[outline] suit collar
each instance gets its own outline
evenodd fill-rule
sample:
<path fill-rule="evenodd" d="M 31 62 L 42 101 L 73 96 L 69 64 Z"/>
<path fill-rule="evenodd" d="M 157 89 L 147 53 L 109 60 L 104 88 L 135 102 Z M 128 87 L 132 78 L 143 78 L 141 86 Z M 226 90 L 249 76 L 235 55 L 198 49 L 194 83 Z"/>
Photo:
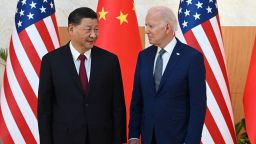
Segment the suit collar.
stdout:
<path fill-rule="evenodd" d="M 173 74 L 172 73 L 174 70 L 177 63 L 180 59 L 183 53 L 181 52 L 183 52 L 182 49 L 182 43 L 177 39 L 176 38 L 177 42 L 174 48 L 170 58 L 167 65 L 162 77 L 159 87 L 158 91 L 160 91 L 164 84 L 168 78 L 169 77 Z"/>
<path fill-rule="evenodd" d="M 80 54 L 74 47 L 72 44 L 71 40 L 69 44 L 69 45 L 73 59 L 73 61 L 76 61 L 78 58 Z M 87 60 L 91 58 L 91 49 L 90 49 L 83 54 L 86 56 Z"/>
<path fill-rule="evenodd" d="M 146 64 L 145 62 L 146 65 L 147 73 L 145 73 L 145 76 L 149 78 L 149 80 L 148 84 L 149 84 L 151 88 L 148 90 L 153 90 L 151 91 L 155 93 L 154 77 L 153 75 L 154 67 L 155 55 L 156 57 L 158 47 L 154 45 L 153 45 L 149 47 L 148 46 L 149 51 L 146 57 L 147 59 L 145 60 Z"/>
<path fill-rule="evenodd" d="M 98 47 L 94 46 L 91 50 L 91 69 L 89 83 L 89 96 L 90 94 L 91 89 L 92 91 L 94 84 L 95 86 L 95 82 L 97 78 L 97 74 L 102 73 L 98 71 L 101 69 L 102 63 L 101 65 L 102 56 L 99 51 Z"/>
<path fill-rule="evenodd" d="M 71 50 L 69 43 L 64 46 L 63 45 L 64 53 L 64 62 L 67 66 L 67 68 L 69 72 L 73 78 L 75 85 L 79 88 L 82 93 L 84 93 L 82 88 L 78 74 L 75 67 L 74 61 Z M 101 57 L 97 51 L 98 51 L 98 49 L 95 45 L 91 50 L 91 67 L 89 83 L 89 94 L 92 88 L 92 86 L 96 78 L 97 77 L 95 73 L 99 68 L 101 66 L 100 61 Z"/>
<path fill-rule="evenodd" d="M 173 38 L 163 49 L 168 53 L 171 55 L 174 48 L 177 43 L 177 42 L 176 38 Z M 159 52 L 162 48 L 158 47 L 157 52 L 158 54 Z"/>
<path fill-rule="evenodd" d="M 62 47 L 64 51 L 63 54 L 64 62 L 65 66 L 66 64 L 67 70 L 70 74 L 73 79 L 74 82 L 76 86 L 77 86 L 81 93 L 84 93 L 82 88 L 78 74 L 76 70 L 76 69 L 73 58 L 69 44 L 70 43 L 66 44 L 66 45 Z"/>
<path fill-rule="evenodd" d="M 97 67 L 100 65 L 98 63 L 100 58 L 98 56 L 96 51 L 97 51 L 95 46 L 93 49 L 92 47 L 91 54 L 91 72 L 90 76 L 89 85 L 91 88 L 91 83 L 93 82 L 91 82 L 95 77 L 95 70 L 99 69 Z"/>

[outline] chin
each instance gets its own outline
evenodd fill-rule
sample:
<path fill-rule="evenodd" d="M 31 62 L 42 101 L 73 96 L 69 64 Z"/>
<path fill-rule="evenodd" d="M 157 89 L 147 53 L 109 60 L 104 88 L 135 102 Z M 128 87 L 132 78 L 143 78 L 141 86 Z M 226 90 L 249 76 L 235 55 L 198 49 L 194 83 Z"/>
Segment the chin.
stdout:
<path fill-rule="evenodd" d="M 88 50 L 94 47 L 92 46 L 87 46 L 86 49 L 88 49 Z"/>
<path fill-rule="evenodd" d="M 152 42 L 148 42 L 152 45 L 155 45 L 157 43 Z"/>

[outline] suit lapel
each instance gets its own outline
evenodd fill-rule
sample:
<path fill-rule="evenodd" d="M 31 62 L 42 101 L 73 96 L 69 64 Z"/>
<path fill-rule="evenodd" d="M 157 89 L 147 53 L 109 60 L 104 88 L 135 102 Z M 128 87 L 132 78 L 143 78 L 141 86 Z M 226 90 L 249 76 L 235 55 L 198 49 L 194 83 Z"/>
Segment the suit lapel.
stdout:
<path fill-rule="evenodd" d="M 148 59 L 147 58 L 146 63 L 147 61 L 149 62 L 147 66 L 147 71 L 149 75 L 148 77 L 150 81 L 149 82 L 148 84 L 150 84 L 150 88 L 152 91 L 153 89 L 155 93 L 156 92 L 155 88 L 154 75 L 153 76 L 154 68 L 154 62 L 157 51 L 157 47 L 153 45 L 152 48 L 153 49 L 149 52 Z"/>
<path fill-rule="evenodd" d="M 73 57 L 69 46 L 69 42 L 64 48 L 65 50 L 63 56 L 64 54 L 63 58 L 64 56 L 64 65 L 68 66 L 67 67 L 67 71 L 71 74 L 71 76 L 74 81 L 75 85 L 79 88 L 82 93 L 83 93 L 82 87 L 80 81 L 78 74 L 76 70 L 75 63 L 74 65 Z"/>
<path fill-rule="evenodd" d="M 93 86 L 96 79 L 96 75 L 98 69 L 99 70 L 101 65 L 100 63 L 100 59 L 101 59 L 97 52 L 97 48 L 95 47 L 94 46 L 91 50 L 91 69 L 89 83 L 89 94 L 90 92 L 91 91 L 93 87 L 92 84 Z"/>
<path fill-rule="evenodd" d="M 170 77 L 175 68 L 175 67 L 177 63 L 180 59 L 182 54 L 181 44 L 179 40 L 177 40 L 177 43 L 174 48 L 169 60 L 165 70 L 162 77 L 159 87 L 159 90 L 157 91 L 160 91 L 166 81 L 168 77 Z"/>

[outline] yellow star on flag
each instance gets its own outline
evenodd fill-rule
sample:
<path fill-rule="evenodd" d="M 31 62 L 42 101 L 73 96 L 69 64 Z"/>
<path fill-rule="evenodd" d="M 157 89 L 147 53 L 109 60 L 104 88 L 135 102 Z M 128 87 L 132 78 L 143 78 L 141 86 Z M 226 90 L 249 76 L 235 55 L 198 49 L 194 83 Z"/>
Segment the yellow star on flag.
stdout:
<path fill-rule="evenodd" d="M 120 12 L 120 16 L 116 17 L 116 18 L 120 20 L 120 25 L 124 24 L 122 23 L 124 22 L 128 23 L 127 18 L 128 14 L 123 14 L 121 10 Z"/>
<path fill-rule="evenodd" d="M 106 20 L 106 14 L 108 14 L 108 12 L 104 10 L 104 6 L 100 12 L 99 11 L 99 16 L 100 14 L 99 20 L 103 19 Z"/>

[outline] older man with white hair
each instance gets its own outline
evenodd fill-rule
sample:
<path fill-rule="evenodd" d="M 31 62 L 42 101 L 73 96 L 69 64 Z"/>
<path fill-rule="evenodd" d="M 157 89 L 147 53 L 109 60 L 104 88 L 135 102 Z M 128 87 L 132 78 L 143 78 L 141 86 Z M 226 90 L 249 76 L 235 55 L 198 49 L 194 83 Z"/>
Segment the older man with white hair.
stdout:
<path fill-rule="evenodd" d="M 196 144 L 200 143 L 206 109 L 206 91 L 205 76 L 204 57 L 199 51 L 187 45 L 180 42 L 175 36 L 175 32 L 177 28 L 177 21 L 174 14 L 171 9 L 163 6 L 155 6 L 148 10 L 145 22 L 145 31 L 148 36 L 149 41 L 152 46 L 150 46 L 139 53 L 134 80 L 134 85 L 130 110 L 129 137 L 129 144 L 138 144 L 140 136 L 142 144 L 180 144 L 184 143 L 189 144 Z"/>

